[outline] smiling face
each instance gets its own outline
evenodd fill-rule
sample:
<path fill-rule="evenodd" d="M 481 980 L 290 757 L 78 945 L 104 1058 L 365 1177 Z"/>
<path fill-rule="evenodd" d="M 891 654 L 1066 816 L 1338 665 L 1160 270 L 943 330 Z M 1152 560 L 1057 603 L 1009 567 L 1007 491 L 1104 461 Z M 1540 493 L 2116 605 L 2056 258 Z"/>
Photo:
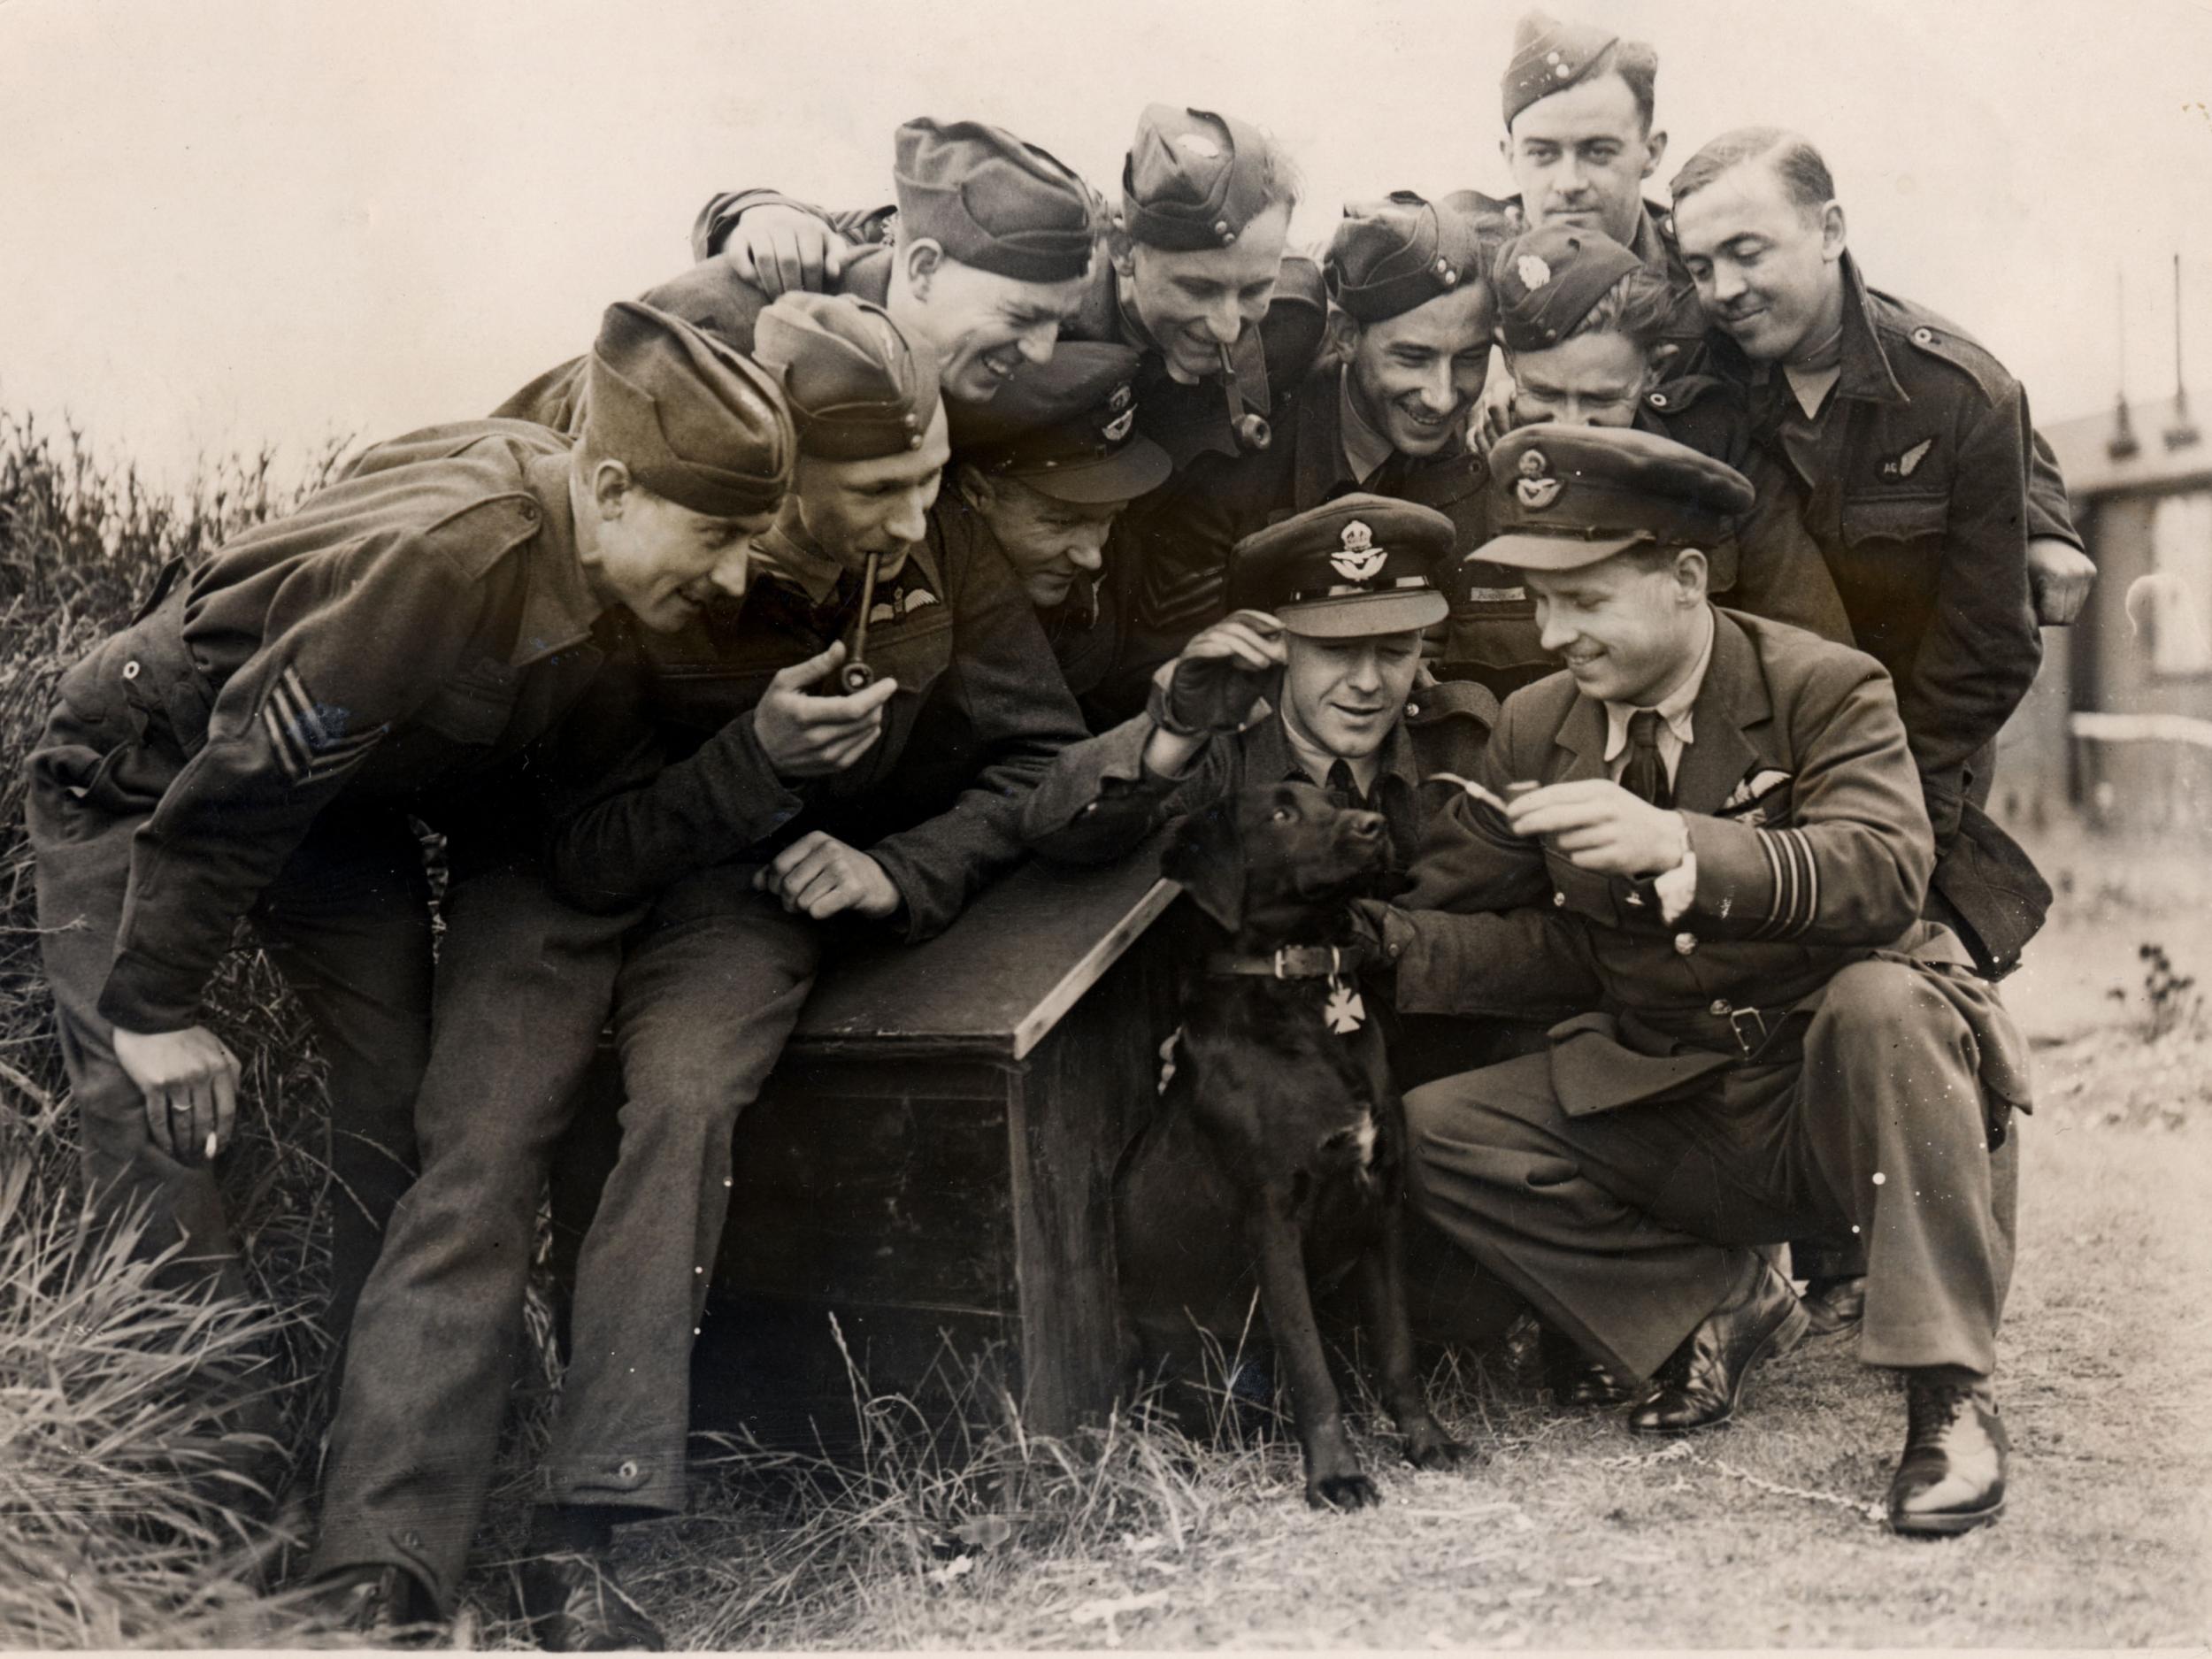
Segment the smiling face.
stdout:
<path fill-rule="evenodd" d="M 1118 237 L 1115 264 L 1124 299 L 1165 357 L 1171 373 L 1188 381 L 1219 373 L 1221 347 L 1233 345 L 1245 328 L 1256 326 L 1268 309 L 1279 273 L 1291 219 L 1291 204 L 1282 202 L 1253 217 L 1233 242 L 1223 247 L 1186 251 L 1165 250 Z"/>
<path fill-rule="evenodd" d="M 1753 361 L 1788 361 L 1801 345 L 1827 337 L 1842 309 L 1843 209 L 1832 201 L 1816 208 L 1796 203 L 1770 161 L 1758 157 L 1736 165 L 1679 200 L 1674 213 L 1683 262 L 1695 281 L 1700 305 Z"/>
<path fill-rule="evenodd" d="M 1515 383 L 1510 411 L 1515 426 L 1548 421 L 1569 426 L 1622 427 L 1632 426 L 1654 379 L 1644 349 L 1631 337 L 1616 332 L 1574 335 L 1555 346 L 1509 354 L 1508 368 Z"/>
<path fill-rule="evenodd" d="M 899 250 L 901 281 L 887 309 L 912 342 L 936 357 L 942 391 L 969 403 L 986 402 L 1025 364 L 1049 361 L 1063 323 L 1075 315 L 1087 287 L 1087 276 L 1054 284 L 1022 281 L 948 258 L 934 242 L 925 239 Z"/>
<path fill-rule="evenodd" d="M 1420 665 L 1420 632 L 1326 639 L 1288 634 L 1286 637 L 1286 661 L 1282 683 L 1282 717 L 1301 737 L 1328 753 L 1352 761 L 1378 751 L 1400 717 Z"/>
<path fill-rule="evenodd" d="M 1632 550 L 1570 572 L 1526 571 L 1525 583 L 1534 601 L 1542 649 L 1561 657 L 1580 691 L 1593 699 L 1654 707 L 1694 667 L 1701 641 L 1699 622 L 1705 602 L 1706 559 L 1697 549 L 1681 549 L 1668 557 L 1650 556 Z"/>
<path fill-rule="evenodd" d="M 1333 314 L 1348 338 L 1348 385 L 1361 415 L 1401 453 L 1422 457 L 1441 452 L 1463 434 L 1486 375 L 1494 310 L 1486 283 L 1472 283 L 1392 318 L 1361 326 L 1341 312 Z"/>
<path fill-rule="evenodd" d="M 1522 196 L 1524 212 L 1531 225 L 1560 223 L 1602 232 L 1624 246 L 1632 244 L 1642 213 L 1641 187 L 1659 165 L 1666 146 L 1666 134 L 1650 132 L 1633 90 L 1619 74 L 1602 73 L 1535 101 L 1517 114 L 1501 149 Z"/>
<path fill-rule="evenodd" d="M 580 528 L 579 557 L 594 593 L 604 603 L 626 608 L 648 630 L 664 634 L 681 628 L 708 603 L 719 595 L 740 596 L 745 592 L 752 543 L 774 520 L 771 513 L 736 518 L 711 517 L 685 507 L 636 485 L 621 462 L 602 459 L 572 491 Z"/>
<path fill-rule="evenodd" d="M 851 571 L 860 572 L 872 554 L 879 558 L 879 578 L 892 576 L 926 532 L 926 514 L 937 497 L 943 467 L 949 457 L 946 414 L 941 402 L 918 449 L 863 460 L 832 460 L 801 453 L 787 511 L 795 511 L 807 537 Z"/>
<path fill-rule="evenodd" d="M 1079 582 L 1096 575 L 1102 567 L 1103 548 L 1113 522 L 1127 503 L 1080 503 L 1062 501 L 1008 474 L 987 474 L 971 465 L 959 469 L 960 493 L 989 529 L 1035 608 L 1047 609 L 1064 602 Z"/>

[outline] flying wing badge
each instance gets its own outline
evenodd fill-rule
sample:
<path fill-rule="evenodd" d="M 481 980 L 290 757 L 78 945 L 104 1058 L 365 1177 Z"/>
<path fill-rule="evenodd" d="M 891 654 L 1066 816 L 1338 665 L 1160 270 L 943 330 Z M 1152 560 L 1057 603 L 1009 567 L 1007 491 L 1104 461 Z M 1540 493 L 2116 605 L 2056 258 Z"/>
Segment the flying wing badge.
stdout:
<path fill-rule="evenodd" d="M 1934 441 L 1930 437 L 1883 464 L 1881 476 L 1902 479 L 1910 478 L 1932 449 Z"/>

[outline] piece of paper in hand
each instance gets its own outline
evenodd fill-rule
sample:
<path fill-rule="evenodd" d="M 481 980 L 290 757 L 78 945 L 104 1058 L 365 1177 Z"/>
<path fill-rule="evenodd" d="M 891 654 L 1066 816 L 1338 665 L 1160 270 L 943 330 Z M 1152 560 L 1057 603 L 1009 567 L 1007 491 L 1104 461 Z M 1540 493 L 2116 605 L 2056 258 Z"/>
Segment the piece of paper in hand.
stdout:
<path fill-rule="evenodd" d="M 1458 787 L 1475 800 L 1489 806 L 1502 815 L 1507 811 L 1507 803 L 1495 794 L 1479 783 L 1456 774 L 1446 772 L 1431 773 L 1429 780 L 1444 782 Z"/>

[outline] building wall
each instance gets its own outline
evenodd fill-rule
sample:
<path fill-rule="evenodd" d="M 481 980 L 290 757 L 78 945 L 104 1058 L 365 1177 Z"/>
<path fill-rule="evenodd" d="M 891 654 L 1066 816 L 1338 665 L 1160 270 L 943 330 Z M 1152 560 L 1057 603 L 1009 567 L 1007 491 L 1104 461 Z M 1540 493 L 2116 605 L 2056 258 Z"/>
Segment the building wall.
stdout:
<path fill-rule="evenodd" d="M 2170 547 L 2165 572 L 2160 572 L 2155 534 L 2162 500 L 2189 492 L 2168 490 L 2113 494 L 2084 504 L 2082 529 L 2099 565 L 2099 578 L 2084 616 L 2074 628 L 2068 688 L 2071 710 L 2118 715 L 2177 715 L 2212 723 L 2212 667 L 2182 672 L 2161 669 L 2155 645 L 2159 627 L 2198 626 L 2193 617 L 2212 603 L 2212 566 L 2201 562 L 2176 565 Z M 2117 829 L 2165 831 L 2212 824 L 2212 749 L 2163 737 L 2122 741 L 2075 737 L 2071 795 L 2094 823 Z M 2177 618 L 2161 611 L 2160 599 L 2189 607 L 2189 615 Z M 2047 730 L 2053 711 L 2039 708 L 2034 717 L 2039 728 Z"/>

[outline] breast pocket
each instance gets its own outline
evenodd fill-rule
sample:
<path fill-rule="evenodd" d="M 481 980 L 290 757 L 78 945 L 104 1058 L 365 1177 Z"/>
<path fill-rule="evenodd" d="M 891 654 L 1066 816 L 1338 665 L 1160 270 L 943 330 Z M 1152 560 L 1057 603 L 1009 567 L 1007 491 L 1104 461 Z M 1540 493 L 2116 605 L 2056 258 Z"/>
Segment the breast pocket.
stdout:
<path fill-rule="evenodd" d="M 416 722 L 457 742 L 472 747 L 489 747 L 498 742 L 511 720 L 521 680 L 521 670 L 490 659 L 478 659 L 447 680 L 416 717 Z"/>
<path fill-rule="evenodd" d="M 916 703 L 926 696 L 949 667 L 954 647 L 954 626 L 951 607 L 931 595 L 908 595 L 909 609 L 902 614 L 872 620 L 864 657 L 879 679 L 890 677 L 898 682 L 897 702 L 910 699 Z M 917 608 L 912 603 L 918 595 L 925 601 Z"/>
<path fill-rule="evenodd" d="M 1844 542 L 1856 549 L 1885 543 L 1906 543 L 1940 541 L 1947 526 L 1948 494 L 1919 492 L 1910 495 L 1883 493 L 1844 497 L 1841 513 Z"/>

